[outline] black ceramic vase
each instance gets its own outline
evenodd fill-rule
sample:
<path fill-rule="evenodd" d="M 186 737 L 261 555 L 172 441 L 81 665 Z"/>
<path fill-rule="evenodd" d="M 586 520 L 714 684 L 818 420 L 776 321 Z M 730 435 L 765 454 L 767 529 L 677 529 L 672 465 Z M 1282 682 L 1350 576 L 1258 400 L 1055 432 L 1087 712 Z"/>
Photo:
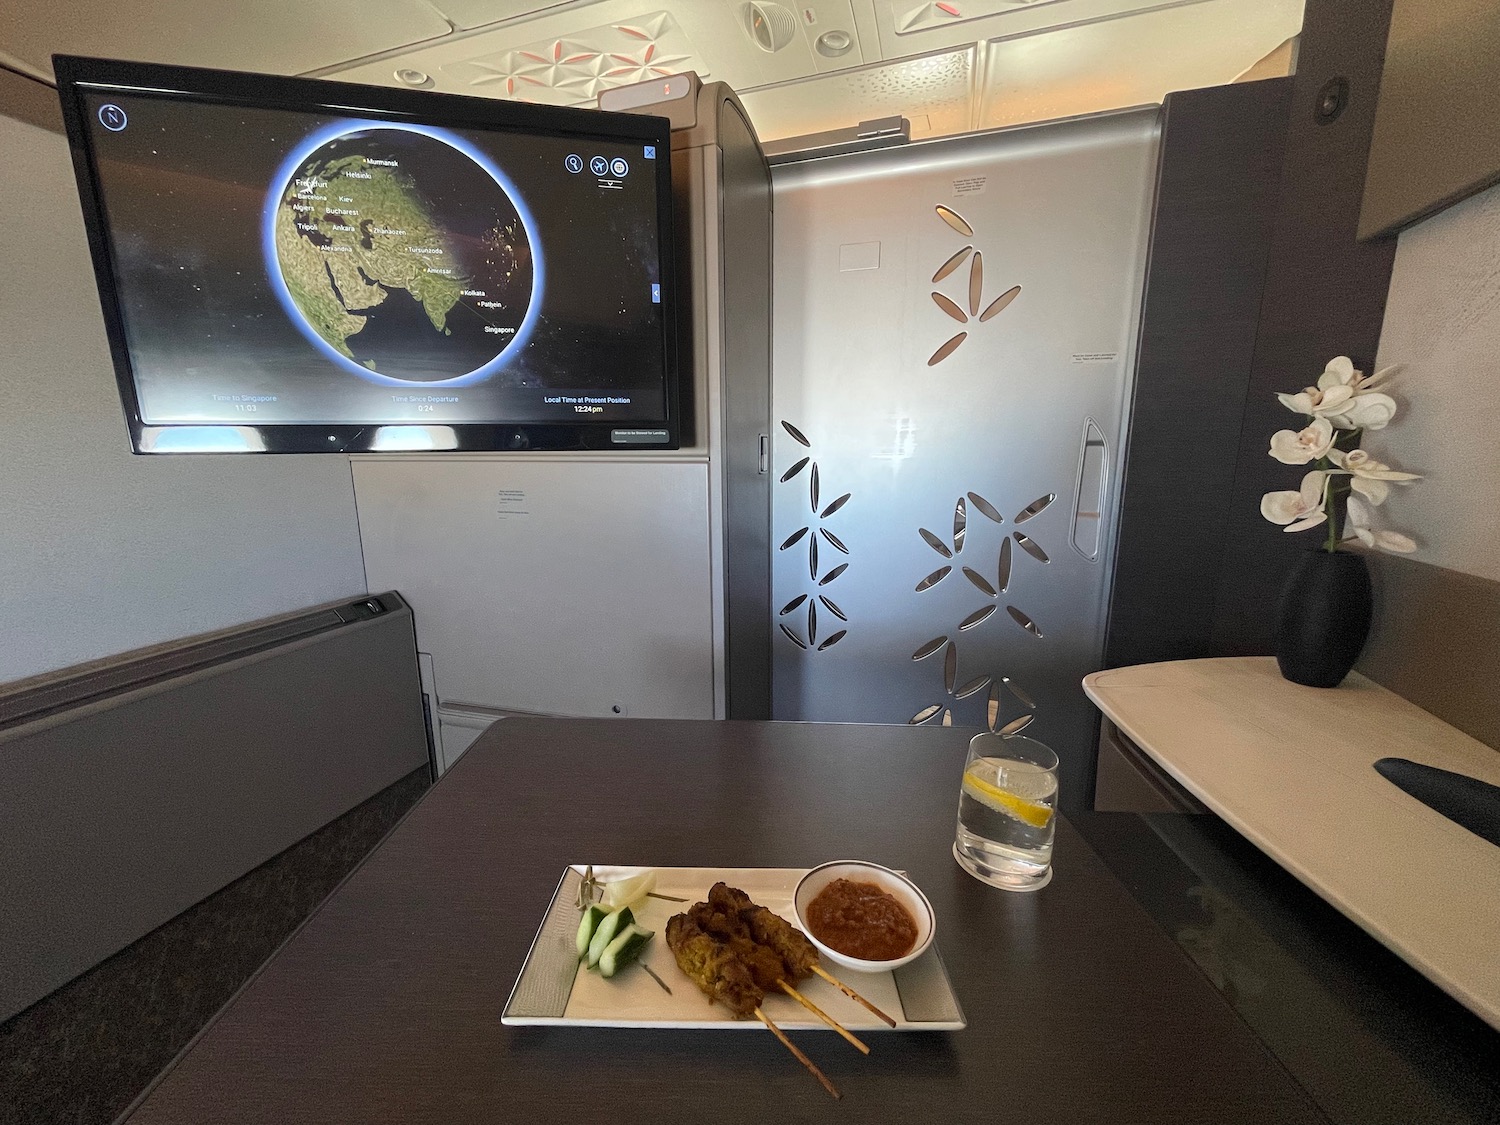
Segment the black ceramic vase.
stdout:
<path fill-rule="evenodd" d="M 1283 587 L 1276 639 L 1276 655 L 1282 675 L 1290 681 L 1307 686 L 1329 688 L 1337 686 L 1351 670 L 1368 636 L 1372 614 L 1371 582 L 1365 558 L 1354 553 L 1313 550 L 1303 554 Z"/>

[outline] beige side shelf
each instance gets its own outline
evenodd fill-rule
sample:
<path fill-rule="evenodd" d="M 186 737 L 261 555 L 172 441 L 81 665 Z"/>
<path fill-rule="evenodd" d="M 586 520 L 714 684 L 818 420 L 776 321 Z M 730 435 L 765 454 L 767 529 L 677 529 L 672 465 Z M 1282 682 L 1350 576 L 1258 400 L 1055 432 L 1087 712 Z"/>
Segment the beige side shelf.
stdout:
<path fill-rule="evenodd" d="M 1123 733 L 1195 797 L 1346 915 L 1494 1027 L 1500 1028 L 1500 849 L 1442 816 L 1388 782 L 1372 766 L 1381 757 L 1400 757 L 1500 784 L 1500 754 L 1355 672 L 1337 689 L 1306 688 L 1282 679 L 1273 659 L 1255 657 L 1173 662 L 1100 671 L 1084 678 L 1085 692 Z"/>

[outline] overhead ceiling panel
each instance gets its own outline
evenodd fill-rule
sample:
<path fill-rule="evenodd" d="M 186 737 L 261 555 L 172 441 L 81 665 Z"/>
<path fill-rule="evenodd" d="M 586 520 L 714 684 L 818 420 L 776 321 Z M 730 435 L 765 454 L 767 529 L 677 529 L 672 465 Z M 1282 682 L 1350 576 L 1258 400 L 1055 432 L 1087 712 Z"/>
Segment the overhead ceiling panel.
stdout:
<path fill-rule="evenodd" d="M 1200 2 L 1200 0 L 870 0 L 878 29 L 880 50 L 887 59 L 963 45 L 993 38 L 1011 36 L 1120 16 L 1137 10 Z"/>
<path fill-rule="evenodd" d="M 694 70 L 706 79 L 720 79 L 741 90 L 800 79 L 828 67 L 858 65 L 864 61 L 849 0 L 810 0 L 793 6 L 759 0 L 754 5 L 761 19 L 776 19 L 763 41 L 756 36 L 750 3 L 679 3 L 669 7 L 651 7 L 648 0 L 600 0 L 596 3 L 547 10 L 537 18 L 456 34 L 438 42 L 329 70 L 329 76 L 394 85 L 399 71 L 410 71 L 409 81 L 439 90 L 554 104 L 592 104 L 599 90 L 667 73 Z M 831 33 L 842 33 L 849 42 L 837 55 L 826 54 L 818 45 Z"/>
<path fill-rule="evenodd" d="M 988 42 L 985 46 L 985 77 L 978 126 L 988 128 L 1158 102 L 1170 91 L 1229 83 L 1250 65 L 1300 30 L 1304 0 L 1203 0 L 1197 3 Z"/>
<path fill-rule="evenodd" d="M 742 93 L 741 97 L 763 141 L 850 127 L 864 120 L 901 114 L 911 120 L 913 137 L 945 135 L 969 130 L 974 97 L 975 51 L 971 48 L 823 76 L 796 83 Z"/>
<path fill-rule="evenodd" d="M 431 0 L 434 7 L 450 20 L 457 29 L 470 29 L 486 25 L 523 20 L 536 17 L 551 9 L 583 7 L 587 4 L 568 0 Z"/>
<path fill-rule="evenodd" d="M 153 0 L 148 4 L 102 0 L 68 3 L 51 0 L 0 0 L 0 51 L 33 72 L 50 76 L 53 52 L 287 74 L 316 70 L 355 56 L 378 53 L 450 33 L 449 23 L 424 0 L 240 0 L 217 5 L 196 0 Z"/>

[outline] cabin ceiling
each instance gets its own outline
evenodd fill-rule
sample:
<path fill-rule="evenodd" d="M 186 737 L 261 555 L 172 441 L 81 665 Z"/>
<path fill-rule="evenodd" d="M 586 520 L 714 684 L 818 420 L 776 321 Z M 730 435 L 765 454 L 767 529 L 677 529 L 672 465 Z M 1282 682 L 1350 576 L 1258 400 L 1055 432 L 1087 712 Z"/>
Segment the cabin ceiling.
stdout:
<path fill-rule="evenodd" d="M 1292 51 L 1277 51 L 1300 31 L 1304 0 L 807 0 L 573 0 L 237 0 L 235 4 L 205 5 L 199 0 L 155 0 L 142 7 L 113 0 L 6 0 L 0 18 L 0 64 L 50 79 L 50 54 L 57 52 L 321 77 L 562 105 L 593 105 L 600 90 L 688 69 L 738 89 L 763 139 L 782 139 L 899 114 L 911 119 L 915 137 L 936 136 L 1159 101 L 1170 90 L 1229 83 L 1272 55 L 1256 76 L 1288 72 Z"/>

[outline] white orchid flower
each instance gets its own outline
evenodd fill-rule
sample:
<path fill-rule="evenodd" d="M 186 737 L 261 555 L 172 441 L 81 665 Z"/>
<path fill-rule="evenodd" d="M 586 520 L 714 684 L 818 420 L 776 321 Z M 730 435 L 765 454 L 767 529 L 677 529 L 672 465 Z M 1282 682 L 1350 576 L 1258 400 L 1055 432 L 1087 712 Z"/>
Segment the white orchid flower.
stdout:
<path fill-rule="evenodd" d="M 1389 493 L 1389 482 L 1407 482 L 1420 479 L 1420 475 L 1392 470 L 1389 466 L 1371 457 L 1367 451 L 1358 449 L 1346 452 L 1333 449 L 1327 454 L 1333 463 L 1352 477 L 1351 488 L 1366 498 L 1370 504 L 1378 506 L 1384 502 Z"/>
<path fill-rule="evenodd" d="M 1376 385 L 1399 370 L 1399 364 L 1378 371 L 1370 376 L 1355 368 L 1348 357 L 1338 356 L 1328 363 L 1323 374 L 1318 379 L 1318 387 L 1324 390 L 1341 385 L 1350 387 L 1355 395 L 1371 393 Z"/>
<path fill-rule="evenodd" d="M 1265 494 L 1261 502 L 1261 514 L 1270 522 L 1285 526 L 1283 531 L 1296 532 L 1309 529 L 1326 521 L 1327 517 L 1324 507 L 1325 490 L 1328 474 L 1320 469 L 1305 474 L 1299 491 L 1278 491 Z"/>
<path fill-rule="evenodd" d="M 1307 387 L 1295 394 L 1278 393 L 1277 398 L 1287 408 L 1297 413 L 1314 416 L 1331 416 L 1345 409 L 1353 399 L 1354 393 L 1351 387 L 1339 385 L 1325 389 L 1314 386 Z"/>
<path fill-rule="evenodd" d="M 1332 447 L 1334 438 L 1334 427 L 1328 419 L 1316 416 L 1311 424 L 1300 431 L 1280 430 L 1271 437 L 1270 456 L 1285 464 L 1302 465 L 1318 459 L 1329 453 Z"/>
<path fill-rule="evenodd" d="M 1372 529 L 1369 525 L 1369 511 L 1360 499 L 1352 496 L 1347 500 L 1345 536 L 1356 538 L 1365 545 L 1399 553 L 1409 553 L 1416 550 L 1417 544 L 1409 536 L 1393 531 Z"/>
<path fill-rule="evenodd" d="M 1397 409 L 1396 401 L 1388 395 L 1378 392 L 1358 393 L 1334 409 L 1321 411 L 1336 427 L 1346 430 L 1362 429 L 1367 430 L 1377 430 L 1385 428 L 1395 416 Z"/>

